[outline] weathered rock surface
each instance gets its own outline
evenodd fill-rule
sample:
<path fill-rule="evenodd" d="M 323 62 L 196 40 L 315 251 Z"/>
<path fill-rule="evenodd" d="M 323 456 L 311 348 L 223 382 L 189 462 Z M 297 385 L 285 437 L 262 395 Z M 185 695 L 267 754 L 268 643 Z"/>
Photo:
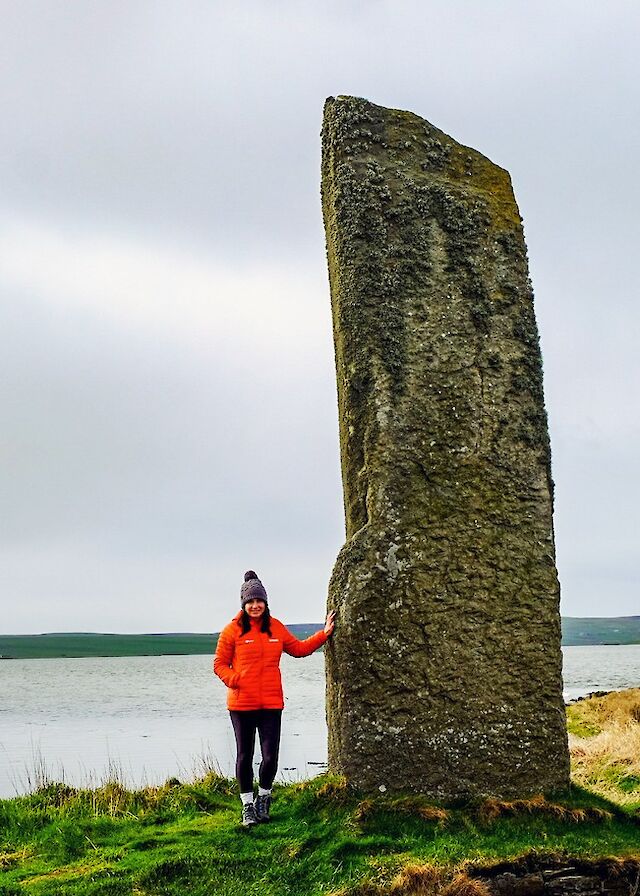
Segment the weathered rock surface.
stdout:
<path fill-rule="evenodd" d="M 471 869 L 467 873 L 483 882 L 492 896 L 573 896 L 577 894 L 584 896 L 637 896 L 640 879 L 640 864 L 637 859 L 606 859 L 595 861 L 573 859 L 559 860 L 547 860 L 532 853 L 510 865 Z"/>
<path fill-rule="evenodd" d="M 554 555 L 549 442 L 542 387 L 541 360 L 521 222 L 507 172 L 411 113 L 387 109 L 351 96 L 328 99 L 324 114 L 322 190 L 334 323 L 346 537 L 331 579 L 329 604 L 340 611 L 333 642 L 327 649 L 327 702 L 330 768 L 364 789 L 415 790 L 443 800 L 488 793 L 507 797 L 567 786 L 569 766 L 561 678 L 559 591 Z"/>

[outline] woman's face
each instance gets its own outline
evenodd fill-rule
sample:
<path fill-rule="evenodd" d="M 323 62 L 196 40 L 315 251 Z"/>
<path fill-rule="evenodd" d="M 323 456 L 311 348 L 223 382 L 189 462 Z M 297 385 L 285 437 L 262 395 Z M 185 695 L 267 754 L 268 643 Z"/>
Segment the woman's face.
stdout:
<path fill-rule="evenodd" d="M 264 614 L 266 605 L 265 602 L 260 599 L 251 599 L 245 603 L 245 610 L 251 619 L 259 619 Z"/>

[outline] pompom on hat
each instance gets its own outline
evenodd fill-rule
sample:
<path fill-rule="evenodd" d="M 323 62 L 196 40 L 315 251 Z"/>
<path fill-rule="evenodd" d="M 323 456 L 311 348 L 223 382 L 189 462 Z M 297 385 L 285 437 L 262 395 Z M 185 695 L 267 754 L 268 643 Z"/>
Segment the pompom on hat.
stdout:
<path fill-rule="evenodd" d="M 267 594 L 265 589 L 254 570 L 248 570 L 244 576 L 244 581 L 241 587 L 240 593 L 242 609 L 244 609 L 246 603 L 253 599 L 258 599 L 263 601 L 268 605 Z"/>

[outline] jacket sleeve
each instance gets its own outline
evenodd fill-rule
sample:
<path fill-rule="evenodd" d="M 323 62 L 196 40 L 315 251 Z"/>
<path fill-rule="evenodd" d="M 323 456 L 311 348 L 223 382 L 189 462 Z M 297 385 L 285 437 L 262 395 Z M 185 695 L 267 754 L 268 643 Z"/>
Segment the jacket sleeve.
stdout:
<path fill-rule="evenodd" d="M 220 634 L 213 663 L 213 671 L 223 682 L 228 688 L 236 688 L 240 680 L 240 674 L 231 668 L 234 652 L 234 641 L 227 627 Z"/>
<path fill-rule="evenodd" d="M 322 629 L 305 640 L 298 640 L 283 624 L 283 648 L 284 652 L 294 657 L 303 657 L 311 654 L 326 643 L 328 637 Z"/>

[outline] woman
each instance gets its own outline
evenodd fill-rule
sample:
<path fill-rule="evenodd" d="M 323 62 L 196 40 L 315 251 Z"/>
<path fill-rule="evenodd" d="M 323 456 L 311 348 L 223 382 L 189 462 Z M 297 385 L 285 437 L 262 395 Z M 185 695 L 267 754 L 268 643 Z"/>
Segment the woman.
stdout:
<path fill-rule="evenodd" d="M 228 688 L 227 705 L 229 709 L 237 746 L 236 771 L 242 805 L 242 824 L 247 827 L 270 820 L 271 790 L 277 769 L 282 711 L 284 705 L 279 662 L 283 652 L 296 657 L 308 656 L 323 645 L 334 630 L 335 610 L 327 615 L 325 628 L 303 641 L 296 639 L 281 622 L 270 615 L 265 587 L 252 569 L 245 573 L 241 594 L 241 610 L 220 634 L 213 665 L 214 671 Z M 259 789 L 254 803 L 253 782 L 253 759 L 256 729 L 259 735 L 262 757 L 259 772 Z"/>

